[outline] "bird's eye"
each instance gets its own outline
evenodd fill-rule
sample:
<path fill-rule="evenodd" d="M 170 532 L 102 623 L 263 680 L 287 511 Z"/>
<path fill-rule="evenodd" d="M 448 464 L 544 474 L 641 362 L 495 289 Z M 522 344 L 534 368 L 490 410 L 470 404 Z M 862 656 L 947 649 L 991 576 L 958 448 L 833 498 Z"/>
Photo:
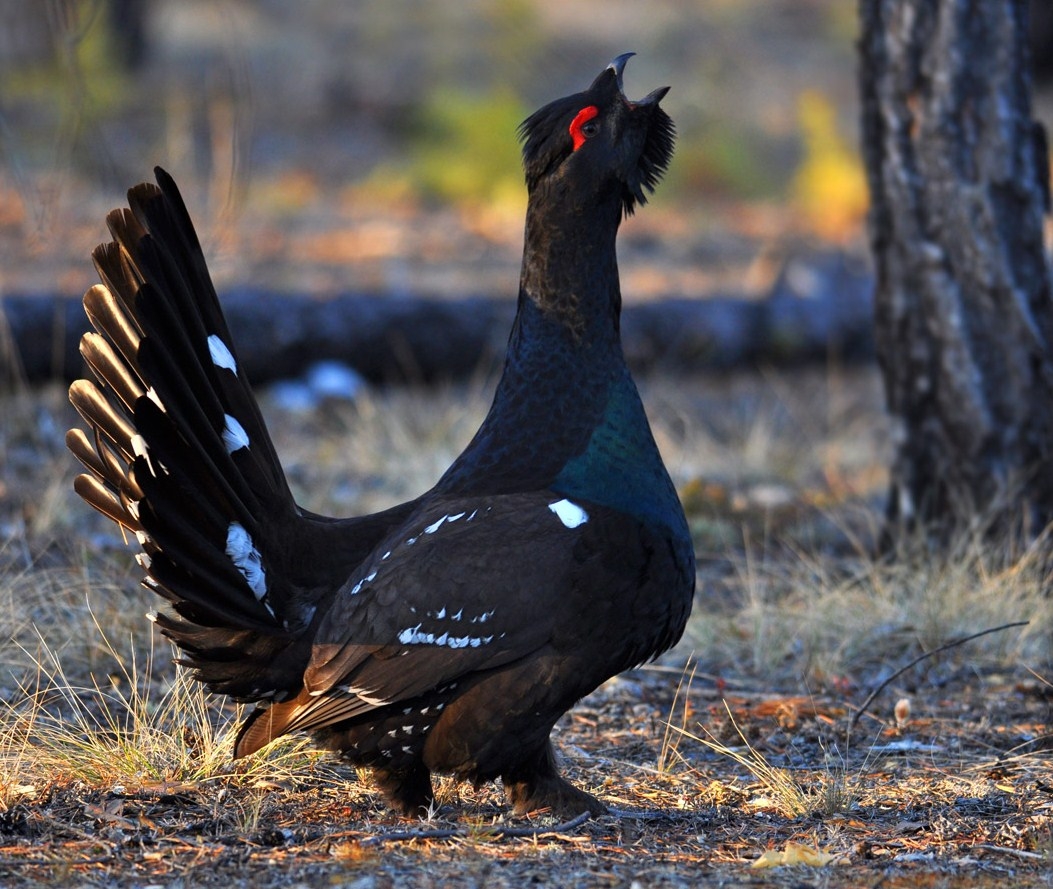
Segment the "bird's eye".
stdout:
<path fill-rule="evenodd" d="M 599 131 L 599 123 L 596 119 L 599 114 L 598 107 L 589 105 L 579 111 L 571 123 L 569 129 L 573 144 L 573 150 L 577 151 L 587 139 L 594 137 Z"/>

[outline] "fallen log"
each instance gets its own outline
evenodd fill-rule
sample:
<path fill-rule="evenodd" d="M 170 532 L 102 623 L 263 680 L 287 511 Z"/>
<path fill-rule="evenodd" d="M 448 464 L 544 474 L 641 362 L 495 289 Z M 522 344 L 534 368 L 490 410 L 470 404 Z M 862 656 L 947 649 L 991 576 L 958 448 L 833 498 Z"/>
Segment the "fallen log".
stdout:
<path fill-rule="evenodd" d="M 236 287 L 223 293 L 222 301 L 246 374 L 257 384 L 300 376 L 320 361 L 342 362 L 371 382 L 422 382 L 463 378 L 500 361 L 515 307 L 511 299 L 477 296 L 458 299 L 351 294 L 327 297 L 275 293 Z M 622 321 L 623 342 L 629 362 L 637 372 L 689 373 L 763 365 L 803 364 L 826 360 L 834 353 L 847 362 L 869 361 L 873 356 L 871 278 L 859 265 L 837 254 L 789 262 L 767 298 L 716 296 L 698 299 L 673 297 L 625 306 Z M 76 346 L 87 325 L 79 299 L 64 295 L 11 295 L 0 300 L 0 365 L 8 382 L 70 381 L 84 372 Z"/>

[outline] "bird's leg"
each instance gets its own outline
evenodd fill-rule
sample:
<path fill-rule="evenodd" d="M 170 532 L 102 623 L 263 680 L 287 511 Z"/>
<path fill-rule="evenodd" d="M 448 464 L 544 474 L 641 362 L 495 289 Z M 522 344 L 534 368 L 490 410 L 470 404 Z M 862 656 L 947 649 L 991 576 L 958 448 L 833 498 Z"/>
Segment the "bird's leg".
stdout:
<path fill-rule="evenodd" d="M 379 789 L 392 809 L 404 817 L 411 818 L 426 817 L 433 802 L 433 793 L 429 769 L 420 764 L 398 770 L 379 767 L 373 769 L 373 777 Z"/>
<path fill-rule="evenodd" d="M 522 761 L 518 766 L 501 776 L 508 799 L 516 814 L 523 815 L 535 810 L 548 808 L 557 817 L 569 819 L 588 811 L 593 817 L 608 813 L 606 807 L 595 797 L 573 786 L 559 775 L 554 752 L 551 741 L 547 741 L 537 754 Z"/>

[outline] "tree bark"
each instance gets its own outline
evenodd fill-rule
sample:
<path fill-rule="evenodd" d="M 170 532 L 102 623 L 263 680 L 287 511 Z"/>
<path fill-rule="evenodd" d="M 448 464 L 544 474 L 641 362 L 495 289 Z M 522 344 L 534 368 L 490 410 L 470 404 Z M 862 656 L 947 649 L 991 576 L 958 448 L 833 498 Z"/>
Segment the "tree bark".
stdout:
<path fill-rule="evenodd" d="M 876 271 L 875 342 L 896 434 L 888 505 L 889 531 L 922 524 L 946 540 L 953 532 L 982 523 L 992 530 L 1039 530 L 1053 519 L 1053 365 L 1049 345 L 1053 338 L 1050 276 L 1043 241 L 1043 217 L 1048 205 L 1048 162 L 1043 130 L 1032 120 L 1028 56 L 1027 0 L 860 0 L 862 139 L 872 204 L 868 224 Z"/>

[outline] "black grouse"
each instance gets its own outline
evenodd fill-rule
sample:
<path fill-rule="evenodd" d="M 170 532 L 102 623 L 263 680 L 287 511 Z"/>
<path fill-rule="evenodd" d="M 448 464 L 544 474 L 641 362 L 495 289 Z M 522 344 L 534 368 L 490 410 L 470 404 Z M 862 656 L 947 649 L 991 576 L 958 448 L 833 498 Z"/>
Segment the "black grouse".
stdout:
<path fill-rule="evenodd" d="M 106 221 L 114 239 L 92 253 L 102 282 L 87 291 L 83 304 L 95 330 L 84 335 L 80 349 L 97 381 L 76 380 L 69 396 L 90 429 L 69 431 L 67 445 L 90 472 L 76 478 L 76 493 L 138 538 L 145 585 L 171 603 L 154 620 L 182 651 L 182 661 L 211 691 L 258 704 L 239 731 L 235 756 L 250 754 L 284 733 L 305 731 L 358 766 L 369 766 L 388 803 L 401 814 L 418 817 L 432 805 L 432 772 L 480 783 L 500 778 L 517 814 L 546 808 L 561 816 L 605 811 L 599 801 L 560 778 L 549 736 L 556 719 L 605 680 L 666 650 L 680 638 L 694 598 L 695 564 L 686 518 L 656 445 L 619 342 L 620 291 L 615 245 L 619 224 L 655 187 L 671 158 L 675 126 L 659 105 L 668 87 L 632 102 L 621 91 L 627 53 L 615 59 L 585 91 L 550 103 L 520 127 L 529 197 L 518 307 L 502 376 L 487 417 L 467 447 L 432 489 L 411 501 L 372 515 L 337 520 L 308 512 L 295 504 L 227 328 L 194 228 L 174 182 L 164 171 L 128 192 L 130 209 L 114 210 Z"/>

